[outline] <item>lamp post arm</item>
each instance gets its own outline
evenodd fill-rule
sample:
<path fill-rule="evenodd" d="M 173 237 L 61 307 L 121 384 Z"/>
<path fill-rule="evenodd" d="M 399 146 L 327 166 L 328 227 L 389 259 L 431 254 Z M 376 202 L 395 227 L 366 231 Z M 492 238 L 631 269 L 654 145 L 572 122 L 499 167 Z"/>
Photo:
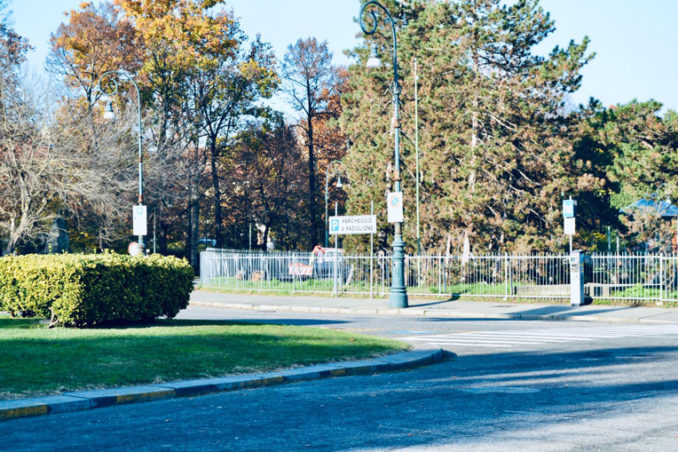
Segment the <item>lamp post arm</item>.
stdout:
<path fill-rule="evenodd" d="M 364 4 L 359 15 L 359 23 L 363 32 L 368 35 L 372 35 L 376 32 L 378 24 L 378 17 L 374 9 L 370 10 L 369 14 L 372 20 L 372 25 L 369 29 L 365 25 L 363 18 L 368 7 L 373 7 L 381 10 L 386 16 L 391 26 L 393 39 L 392 62 L 394 78 L 394 82 L 393 91 L 395 95 L 399 97 L 398 61 L 397 56 L 397 42 L 395 22 L 391 14 L 383 5 L 376 1 L 372 0 Z"/>

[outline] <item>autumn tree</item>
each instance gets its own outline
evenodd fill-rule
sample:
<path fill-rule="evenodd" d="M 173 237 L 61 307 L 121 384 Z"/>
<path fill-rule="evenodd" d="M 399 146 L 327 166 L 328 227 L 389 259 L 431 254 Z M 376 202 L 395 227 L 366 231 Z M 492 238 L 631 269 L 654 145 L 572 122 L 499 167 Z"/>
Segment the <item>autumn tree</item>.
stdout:
<path fill-rule="evenodd" d="M 115 210 L 114 205 L 106 195 L 120 186 L 110 183 L 111 179 L 100 173 L 100 167 L 92 164 L 91 155 L 80 152 L 79 141 L 82 134 L 78 129 L 64 133 L 63 120 L 60 116 L 61 109 L 52 115 L 52 99 L 44 92 L 38 91 L 20 71 L 28 44 L 4 24 L 0 34 L 0 48 L 3 82 L 0 86 L 0 103 L 3 107 L 0 112 L 0 229 L 8 236 L 4 252 L 13 252 L 18 245 L 39 244 L 51 228 L 52 222 L 64 207 L 75 210 L 75 205 L 106 205 L 107 210 Z"/>
<path fill-rule="evenodd" d="M 305 183 L 306 171 L 301 150 L 298 144 L 294 128 L 285 123 L 282 114 L 275 112 L 268 113 L 265 119 L 249 122 L 245 129 L 236 137 L 234 151 L 230 158 L 232 162 L 228 193 L 234 199 L 233 206 L 239 208 L 237 214 L 243 224 L 245 219 L 257 223 L 263 227 L 263 234 L 261 246 L 265 248 L 269 236 L 273 237 L 278 248 L 287 249 L 295 249 L 299 244 L 304 243 L 308 232 L 309 222 L 302 210 L 306 187 Z"/>
<path fill-rule="evenodd" d="M 203 128 L 204 121 L 194 87 L 202 72 L 215 67 L 221 57 L 231 56 L 235 42 L 231 36 L 238 26 L 231 16 L 222 11 L 212 15 L 210 9 L 222 1 L 200 2 L 188 0 L 166 2 L 115 0 L 130 18 L 142 39 L 144 56 L 140 74 L 149 113 L 150 139 L 155 152 L 150 157 L 154 162 L 155 175 L 152 195 L 160 221 L 163 248 L 165 252 L 169 230 L 179 217 L 187 214 L 187 255 L 195 269 L 198 264 L 198 245 L 201 202 L 204 198 L 205 184 L 204 172 L 207 155 L 201 142 L 205 135 Z M 166 177 L 170 171 L 173 177 Z"/>
<path fill-rule="evenodd" d="M 311 223 L 311 232 L 308 245 L 312 247 L 315 243 L 320 243 L 322 224 L 320 220 L 318 170 L 317 122 L 325 120 L 332 115 L 330 104 L 337 91 L 339 80 L 337 70 L 332 64 L 332 55 L 328 48 L 327 42 L 320 43 L 314 38 L 298 39 L 294 45 L 290 45 L 284 57 L 281 75 L 285 82 L 284 87 L 285 91 L 290 97 L 292 106 L 303 115 L 299 125 L 303 133 L 303 142 L 307 152 L 308 197 L 307 202 L 308 213 Z"/>
<path fill-rule="evenodd" d="M 67 22 L 62 23 L 50 39 L 51 51 L 48 57 L 48 69 L 61 76 L 68 87 L 83 95 L 89 107 L 101 96 L 101 92 L 96 92 L 97 84 L 101 75 L 109 70 L 125 70 L 131 73 L 136 73 L 141 63 L 141 44 L 139 35 L 131 22 L 108 0 L 97 5 L 86 2 L 81 4 L 79 9 L 66 12 Z"/>
<path fill-rule="evenodd" d="M 116 240 L 124 239 L 130 235 L 125 225 L 131 217 L 129 206 L 134 202 L 135 174 L 133 170 L 136 138 L 136 96 L 131 85 L 120 84 L 120 95 L 113 100 L 119 113 L 117 121 L 107 122 L 102 118 L 104 105 L 101 99 L 104 94 L 99 83 L 104 73 L 113 70 L 123 70 L 132 74 L 138 70 L 141 60 L 139 36 L 133 26 L 112 3 L 104 2 L 97 6 L 86 2 L 66 14 L 67 19 L 51 37 L 51 51 L 48 57 L 48 69 L 59 77 L 67 89 L 57 103 L 52 133 L 54 137 L 65 138 L 81 165 L 81 175 L 97 173 L 96 179 L 90 183 L 92 193 L 98 195 L 90 201 L 72 202 L 65 213 L 72 221 L 75 249 L 103 248 L 105 243 L 109 245 Z"/>

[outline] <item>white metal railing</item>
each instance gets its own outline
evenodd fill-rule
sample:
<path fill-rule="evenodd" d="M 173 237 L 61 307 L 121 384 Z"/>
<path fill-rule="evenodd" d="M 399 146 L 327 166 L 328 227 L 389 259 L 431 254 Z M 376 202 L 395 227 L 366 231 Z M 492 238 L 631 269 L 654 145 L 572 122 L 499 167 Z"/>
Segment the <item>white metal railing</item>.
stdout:
<path fill-rule="evenodd" d="M 348 255 L 329 253 L 319 258 L 309 253 L 240 253 L 211 249 L 201 254 L 201 283 L 203 287 L 231 290 L 300 293 L 304 292 L 339 295 L 343 293 L 376 296 L 388 295 L 391 282 L 391 255 Z M 567 256 L 558 255 L 546 256 L 513 256 L 503 255 L 464 257 L 439 255 L 435 256 L 405 256 L 405 275 L 409 295 L 500 297 L 505 298 L 569 298 L 569 274 Z"/>
<path fill-rule="evenodd" d="M 203 287 L 239 291 L 330 294 L 335 295 L 348 294 L 382 296 L 389 294 L 391 280 L 391 255 L 347 255 L 331 252 L 318 258 L 309 253 L 294 252 L 284 253 L 239 252 L 210 249 L 201 254 L 201 283 Z M 570 267 L 567 255 L 492 255 L 467 257 L 438 255 L 405 256 L 405 275 L 408 293 L 412 295 L 450 297 L 493 297 L 497 298 L 566 299 L 570 298 Z M 641 301 L 678 302 L 678 256 L 646 255 L 610 255 L 584 255 L 584 277 L 586 294 L 592 298 L 634 302 Z"/>
<path fill-rule="evenodd" d="M 590 255 L 590 271 L 587 271 L 587 292 L 593 299 L 608 299 L 613 300 L 673 302 L 678 301 L 678 256 L 649 255 L 639 254 L 606 254 L 608 255 Z"/>

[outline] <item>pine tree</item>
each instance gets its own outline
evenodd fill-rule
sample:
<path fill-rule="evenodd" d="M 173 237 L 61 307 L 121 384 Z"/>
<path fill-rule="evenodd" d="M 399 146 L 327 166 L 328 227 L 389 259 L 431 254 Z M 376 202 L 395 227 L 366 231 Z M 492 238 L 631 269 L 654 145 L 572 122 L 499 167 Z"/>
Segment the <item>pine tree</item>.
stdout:
<path fill-rule="evenodd" d="M 419 69 L 419 106 L 422 179 L 422 230 L 423 248 L 444 250 L 450 242 L 457 252 L 533 251 L 552 247 L 563 241 L 560 205 L 563 193 L 577 197 L 579 193 L 598 190 L 603 181 L 587 172 L 588 162 L 577 161 L 573 144 L 577 136 L 577 115 L 565 112 L 567 96 L 578 88 L 581 81 L 580 69 L 593 57 L 586 52 L 588 40 L 555 49 L 545 57 L 535 54 L 534 47 L 554 30 L 554 22 L 535 0 L 523 0 L 507 6 L 499 0 L 462 0 L 458 2 L 419 2 L 405 11 L 393 2 L 385 2 L 399 17 L 399 60 L 407 63 L 400 66 L 403 132 L 412 138 L 413 82 L 409 62 L 417 58 Z M 343 123 L 347 135 L 354 141 L 349 165 L 366 186 L 375 171 L 386 167 L 392 158 L 388 123 L 390 70 L 369 74 L 360 64 L 350 68 L 352 91 L 347 97 Z M 406 217 L 405 237 L 410 244 L 414 235 L 414 161 L 411 144 L 406 141 L 402 151 Z M 366 196 L 373 196 L 383 207 L 383 181 L 373 181 L 374 189 L 362 187 L 351 192 L 351 203 L 365 203 Z M 373 39 L 383 56 L 388 55 L 390 33 L 384 30 Z M 354 51 L 363 62 L 369 50 L 362 46 Z"/>

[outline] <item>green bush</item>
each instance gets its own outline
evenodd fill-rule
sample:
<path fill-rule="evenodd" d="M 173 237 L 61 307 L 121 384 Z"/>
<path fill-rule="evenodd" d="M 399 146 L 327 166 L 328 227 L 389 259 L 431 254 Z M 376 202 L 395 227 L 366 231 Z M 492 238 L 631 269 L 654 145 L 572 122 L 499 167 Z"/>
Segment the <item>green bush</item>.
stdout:
<path fill-rule="evenodd" d="M 81 327 L 115 323 L 150 321 L 160 316 L 174 317 L 179 311 L 187 306 L 193 286 L 193 270 L 185 260 L 157 255 L 146 257 L 134 257 L 115 254 L 85 255 L 34 255 L 0 257 L 0 309 L 14 315 L 51 317 L 53 322 L 63 325 Z"/>

